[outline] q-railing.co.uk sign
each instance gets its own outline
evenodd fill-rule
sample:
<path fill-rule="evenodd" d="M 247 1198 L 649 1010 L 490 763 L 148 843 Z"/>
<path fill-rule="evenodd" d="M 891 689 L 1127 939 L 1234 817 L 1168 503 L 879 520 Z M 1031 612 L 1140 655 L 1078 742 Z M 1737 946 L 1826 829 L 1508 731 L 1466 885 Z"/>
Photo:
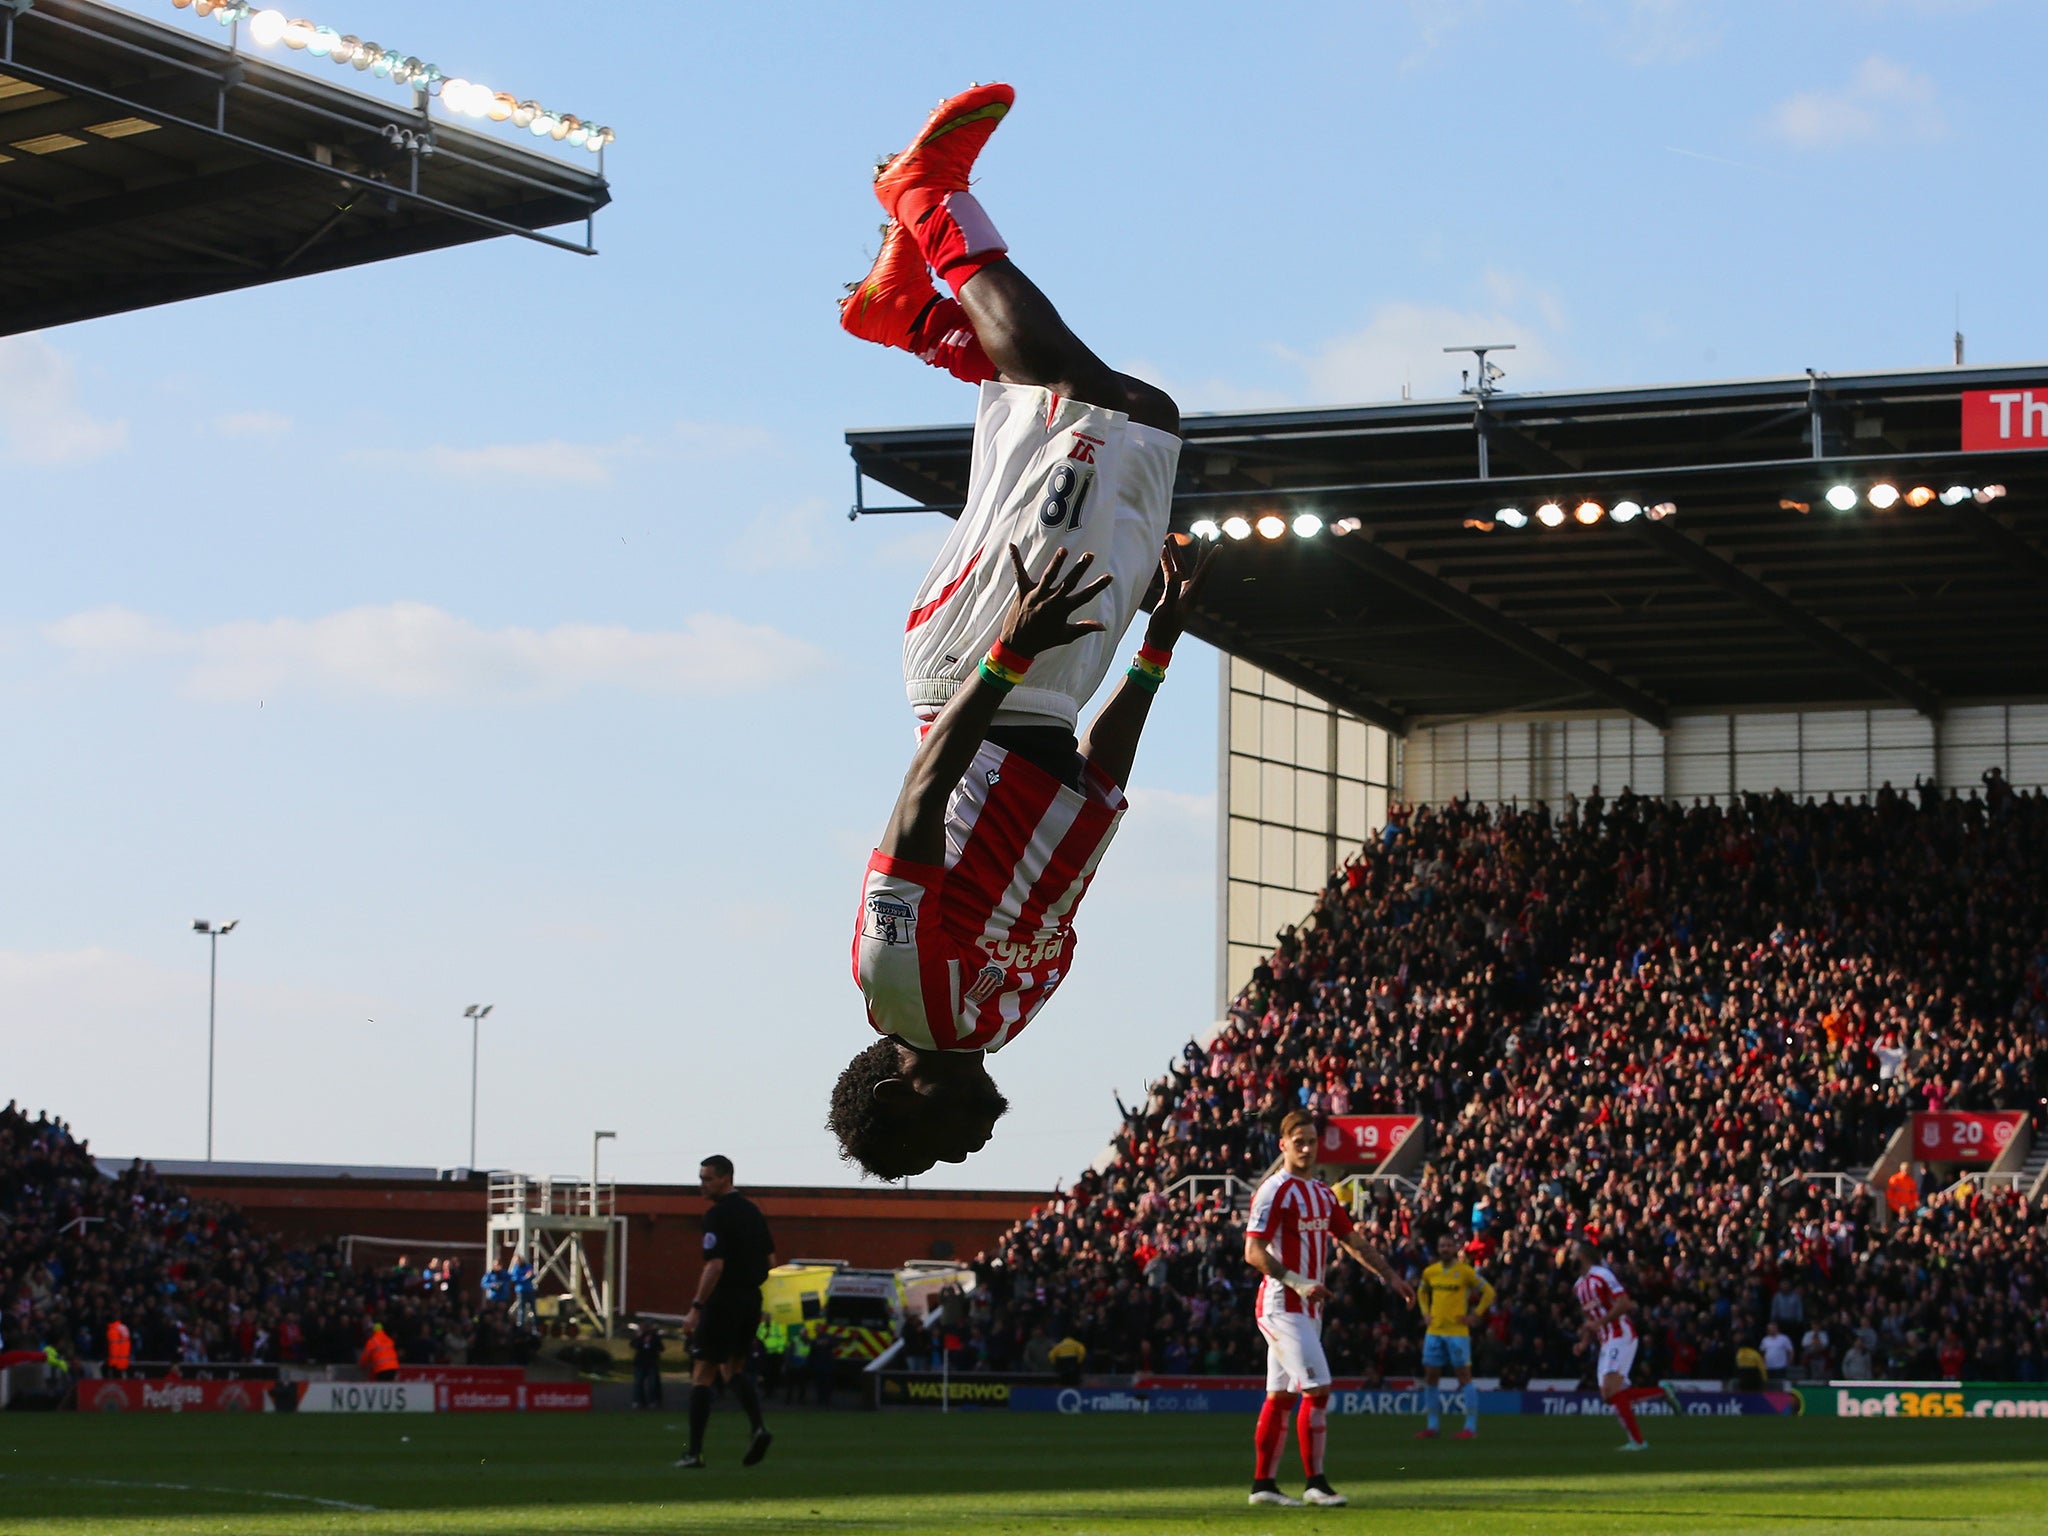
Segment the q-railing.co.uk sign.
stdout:
<path fill-rule="evenodd" d="M 1962 395 L 1961 446 L 1964 452 L 1978 452 L 2023 449 L 2048 449 L 2048 383 L 2037 386 L 1966 392 Z"/>

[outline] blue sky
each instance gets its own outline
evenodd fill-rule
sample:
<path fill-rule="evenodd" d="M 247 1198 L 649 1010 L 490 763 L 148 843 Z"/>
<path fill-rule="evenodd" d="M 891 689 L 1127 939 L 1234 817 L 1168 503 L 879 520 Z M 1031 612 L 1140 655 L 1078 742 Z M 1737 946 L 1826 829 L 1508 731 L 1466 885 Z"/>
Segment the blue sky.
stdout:
<path fill-rule="evenodd" d="M 222 947 L 217 1153 L 221 1158 L 455 1164 L 467 1154 L 468 1002 L 488 1002 L 479 1160 L 534 1171 L 583 1167 L 594 1127 L 619 1131 L 606 1165 L 632 1179 L 688 1179 L 704 1152 L 725 1150 L 754 1183 L 846 1183 L 820 1122 L 830 1079 L 867 1037 L 845 962 L 859 878 L 911 745 L 897 670 L 900 612 L 944 530 L 935 519 L 850 522 L 846 427 L 964 420 L 973 397 L 947 378 L 839 335 L 832 305 L 875 248 L 868 172 L 939 97 L 977 77 L 1013 80 L 1020 100 L 984 158 L 981 193 L 1018 257 L 1103 355 L 1174 390 L 1186 411 L 1454 393 L 1453 342 L 1510 341 L 1508 389 L 1944 364 L 1959 305 L 1972 363 L 2048 357 L 2033 112 L 2048 15 L 2028 3 L 1439 0 L 1289 8 L 1118 6 L 1025 18 L 1011 8 L 570 4 L 307 0 L 311 17 L 617 128 L 594 261 L 510 240 L 0 342 L 0 700 L 10 724 L 0 765 L 0 1019 L 8 1094 L 64 1112 L 107 1153 L 196 1157 L 203 1141 L 206 956 L 193 917 L 242 920 Z M 994 1064 L 1016 1107 L 985 1154 L 922 1183 L 1040 1189 L 1079 1170 L 1114 1129 L 1113 1085 L 1129 1097 L 1212 1012 L 1216 660 L 1189 643 L 1138 765 L 1132 814 L 1082 916 L 1085 961 L 1050 1012 Z M 193 28 L 164 0 L 130 7 Z"/>

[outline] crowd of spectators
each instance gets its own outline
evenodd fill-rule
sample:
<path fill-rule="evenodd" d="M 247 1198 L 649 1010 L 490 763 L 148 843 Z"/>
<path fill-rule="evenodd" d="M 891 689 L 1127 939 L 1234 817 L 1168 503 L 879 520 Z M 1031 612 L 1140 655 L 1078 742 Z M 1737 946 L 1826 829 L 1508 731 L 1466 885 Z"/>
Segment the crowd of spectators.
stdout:
<path fill-rule="evenodd" d="M 1563 1245 L 1570 1234 L 1594 1234 L 1643 1303 L 1646 1371 L 1733 1379 L 1758 1355 L 1783 1354 L 1777 1373 L 2039 1380 L 2048 1374 L 2048 1247 L 2042 1207 L 2009 1188 L 1937 1187 L 1892 1222 L 1868 1184 L 1810 1176 L 1866 1173 L 1916 1109 L 2024 1110 L 2048 1136 L 2048 797 L 2011 791 L 1994 773 L 1981 796 L 1885 790 L 1855 802 L 1749 795 L 1728 806 L 1621 797 L 1515 809 L 1468 804 L 1395 809 L 1382 835 L 1336 874 L 1308 919 L 1282 936 L 1211 1039 L 1190 1043 L 1140 1107 L 1127 1109 L 1109 1161 L 1042 1206 L 985 1256 L 959 1364 L 1012 1369 L 1047 1337 L 1085 1345 L 1090 1369 L 1233 1374 L 1263 1369 L 1242 1248 L 1241 1196 L 1189 1174 L 1259 1179 L 1272 1164 L 1281 1114 L 1416 1113 L 1426 1118 L 1429 1154 L 1413 1190 L 1381 1182 L 1365 1207 L 1366 1235 L 1415 1272 L 1442 1231 L 1455 1233 L 1501 1294 L 1477 1342 L 1480 1369 L 1508 1380 L 1585 1374 Z M 1341 1374 L 1410 1375 L 1419 1367 L 1419 1323 L 1354 1267 L 1342 1266 L 1325 1338 Z"/>
<path fill-rule="evenodd" d="M 119 1318 L 131 1331 L 137 1368 L 229 1362 L 353 1364 L 374 1320 L 383 1323 L 406 1364 L 522 1362 L 534 1345 L 505 1302 L 476 1303 L 454 1272 L 437 1262 L 351 1269 L 334 1246 L 294 1247 L 251 1227 L 237 1207 L 192 1196 L 138 1161 L 113 1178 L 101 1174 L 87 1146 L 64 1122 L 42 1113 L 33 1118 L 11 1102 L 0 1114 L 0 1340 L 8 1348 L 53 1346 L 74 1361 L 103 1361 L 109 1323 Z"/>

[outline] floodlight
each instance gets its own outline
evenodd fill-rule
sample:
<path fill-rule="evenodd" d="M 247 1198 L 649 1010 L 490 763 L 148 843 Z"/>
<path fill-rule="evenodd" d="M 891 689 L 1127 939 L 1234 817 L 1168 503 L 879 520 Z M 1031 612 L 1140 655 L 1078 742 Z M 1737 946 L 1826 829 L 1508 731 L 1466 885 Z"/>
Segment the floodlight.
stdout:
<path fill-rule="evenodd" d="M 265 9 L 255 13 L 251 19 L 249 29 L 251 39 L 259 45 L 267 46 L 276 45 L 283 37 L 289 19 L 279 10 Z"/>
<path fill-rule="evenodd" d="M 1834 485 L 1826 492 L 1825 497 L 1828 504 L 1835 510 L 1845 512 L 1854 508 L 1858 499 L 1857 493 L 1852 487 L 1845 485 Z"/>
<path fill-rule="evenodd" d="M 537 101 L 527 100 L 517 103 L 511 118 L 513 125 L 518 128 L 528 128 L 542 110 Z"/>
<path fill-rule="evenodd" d="M 1537 518 L 1545 527 L 1556 527 L 1564 523 L 1566 515 L 1562 506 L 1554 502 L 1547 502 L 1538 507 L 1536 514 Z"/>
<path fill-rule="evenodd" d="M 1529 520 L 1528 515 L 1514 507 L 1502 507 L 1495 515 L 1495 522 L 1510 528 L 1517 529 L 1526 527 Z"/>
<path fill-rule="evenodd" d="M 1287 524 L 1283 518 L 1273 513 L 1267 513 L 1258 518 L 1256 525 L 1257 530 L 1261 536 L 1269 540 L 1277 540 L 1286 532 Z"/>
<path fill-rule="evenodd" d="M 1992 501 L 2004 497 L 2007 493 L 2006 487 L 2001 484 L 1992 484 L 1978 489 L 1975 493 L 1975 500 L 1981 504 L 1987 504 Z"/>
<path fill-rule="evenodd" d="M 1575 518 L 1581 525 L 1590 526 L 1598 522 L 1604 514 L 1604 509 L 1597 501 L 1585 500 L 1577 505 L 1573 514 Z"/>
<path fill-rule="evenodd" d="M 1647 515 L 1651 521 L 1660 521 L 1675 515 L 1677 509 L 1674 502 L 1664 501 L 1652 505 L 1647 510 Z"/>
<path fill-rule="evenodd" d="M 303 48 L 313 41 L 313 34 L 320 30 L 303 16 L 296 16 L 284 24 L 284 47 L 296 49 Z"/>
<path fill-rule="evenodd" d="M 342 35 L 330 45 L 330 57 L 335 64 L 348 64 L 362 46 L 360 40 L 353 35 Z"/>
<path fill-rule="evenodd" d="M 326 26 L 321 26 L 316 28 L 306 44 L 306 49 L 312 57 L 329 57 L 341 39 L 336 29 Z"/>
<path fill-rule="evenodd" d="M 368 40 L 359 44 L 352 55 L 350 63 L 357 71 L 367 71 L 384 56 L 380 45 Z"/>
<path fill-rule="evenodd" d="M 509 93 L 499 92 L 493 98 L 487 113 L 491 121 L 504 122 L 513 118 L 518 102 Z"/>
<path fill-rule="evenodd" d="M 1213 543 L 1221 536 L 1221 529 L 1214 520 L 1205 518 L 1194 521 L 1189 528 L 1191 536 Z"/>
<path fill-rule="evenodd" d="M 1292 530 L 1297 537 L 1312 538 L 1321 532 L 1324 526 L 1322 519 L 1315 514 L 1306 512 L 1297 515 L 1292 522 Z"/>
<path fill-rule="evenodd" d="M 1331 527 L 1332 534 L 1345 535 L 1359 531 L 1363 526 L 1362 519 L 1352 516 L 1337 520 Z"/>
<path fill-rule="evenodd" d="M 1632 500 L 1625 499 L 1615 503 L 1608 513 L 1615 523 L 1626 523 L 1632 521 L 1642 513 L 1642 507 Z"/>
<path fill-rule="evenodd" d="M 1778 503 L 1780 510 L 1794 511 L 1804 514 L 1810 512 L 1812 506 L 1809 502 L 1784 498 L 1781 498 Z"/>
<path fill-rule="evenodd" d="M 1915 508 L 1924 507 L 1935 499 L 1935 493 L 1931 488 L 1924 486 L 1915 486 L 1907 491 L 1903 498 L 1908 506 Z"/>
<path fill-rule="evenodd" d="M 556 125 L 556 119 L 544 110 L 535 116 L 530 125 L 530 131 L 537 137 L 547 137 L 551 135 Z"/>
<path fill-rule="evenodd" d="M 1867 500 L 1872 507 L 1878 510 L 1887 510 L 1898 503 L 1901 495 L 1896 487 L 1888 483 L 1880 482 L 1870 488 L 1867 494 Z"/>
<path fill-rule="evenodd" d="M 1971 497 L 1972 489 L 1966 486 L 1955 485 L 1947 488 L 1941 492 L 1938 499 L 1945 505 L 1954 506 Z"/>
<path fill-rule="evenodd" d="M 1224 533 L 1233 540 L 1241 541 L 1249 536 L 1252 530 L 1250 522 L 1241 515 L 1233 514 L 1225 519 L 1221 526 Z"/>

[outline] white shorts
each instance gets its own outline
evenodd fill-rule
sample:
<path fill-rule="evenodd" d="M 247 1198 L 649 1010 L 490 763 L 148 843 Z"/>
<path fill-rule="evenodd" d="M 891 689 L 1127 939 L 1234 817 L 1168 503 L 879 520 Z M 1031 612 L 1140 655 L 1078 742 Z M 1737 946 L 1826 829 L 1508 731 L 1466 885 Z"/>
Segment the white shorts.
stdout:
<path fill-rule="evenodd" d="M 918 591 L 906 627 L 902 662 L 909 703 L 921 719 L 934 717 L 994 642 L 1015 590 L 1006 546 L 1015 542 L 1033 574 L 1042 569 L 1054 548 L 1066 546 L 1070 563 L 1086 551 L 1095 555 L 1089 578 L 1110 574 L 1112 586 L 1073 617 L 1100 620 L 1106 628 L 1043 655 L 1006 699 L 998 719 L 1075 728 L 1081 706 L 1100 686 L 1154 573 L 1167 532 L 1180 438 L 1131 421 L 1127 414 L 1052 394 L 1047 388 L 990 382 L 982 383 L 966 506 Z"/>
<path fill-rule="evenodd" d="M 1619 1375 L 1625 1381 L 1629 1378 L 1636 1355 L 1639 1341 L 1635 1336 L 1607 1340 L 1601 1345 L 1595 1381 L 1603 1380 L 1609 1375 Z"/>
<path fill-rule="evenodd" d="M 1278 1312 L 1259 1316 L 1257 1325 L 1268 1343 L 1267 1391 L 1290 1393 L 1328 1390 L 1333 1379 L 1320 1339 L 1321 1319 L 1301 1313 Z"/>

